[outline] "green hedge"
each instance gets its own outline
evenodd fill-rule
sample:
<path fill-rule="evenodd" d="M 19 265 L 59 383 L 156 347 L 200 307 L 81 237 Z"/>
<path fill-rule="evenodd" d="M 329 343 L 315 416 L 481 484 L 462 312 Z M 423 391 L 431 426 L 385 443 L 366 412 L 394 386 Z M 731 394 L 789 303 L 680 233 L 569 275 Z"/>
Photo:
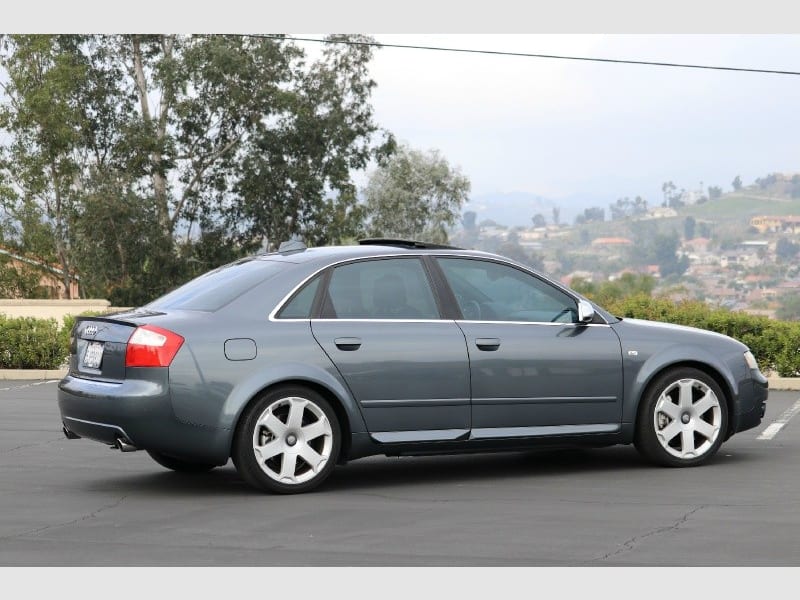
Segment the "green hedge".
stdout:
<path fill-rule="evenodd" d="M 762 371 L 775 371 L 779 376 L 791 377 L 800 375 L 800 322 L 786 322 L 710 306 L 700 301 L 685 301 L 676 303 L 664 297 L 651 297 L 641 294 L 611 302 L 606 309 L 618 316 L 667 322 L 695 327 L 721 333 L 737 339 L 747 345 L 756 357 Z"/>
<path fill-rule="evenodd" d="M 757 358 L 762 371 L 773 371 L 782 376 L 800 376 L 800 322 L 785 322 L 709 306 L 700 301 L 686 301 L 677 303 L 665 298 L 638 294 L 609 303 L 605 308 L 618 316 L 668 322 L 696 327 L 721 333 L 737 339 L 746 344 Z M 53 369 L 61 367 L 67 359 L 70 333 L 75 320 L 72 316 L 65 317 L 61 328 L 55 319 L 8 318 L 0 314 L 0 368 L 22 368 Z"/>
<path fill-rule="evenodd" d="M 55 319 L 44 319 L 28 317 L 20 318 L 8 318 L 0 313 L 0 369 L 56 369 L 61 367 L 67 359 L 68 355 L 70 327 L 60 327 Z"/>

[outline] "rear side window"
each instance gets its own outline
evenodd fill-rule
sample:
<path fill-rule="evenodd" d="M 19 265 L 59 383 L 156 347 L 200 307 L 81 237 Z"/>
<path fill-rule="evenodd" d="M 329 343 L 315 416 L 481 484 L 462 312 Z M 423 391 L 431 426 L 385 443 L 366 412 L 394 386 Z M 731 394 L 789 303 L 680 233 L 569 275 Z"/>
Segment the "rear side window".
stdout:
<path fill-rule="evenodd" d="M 322 277 L 318 276 L 300 289 L 293 297 L 280 311 L 276 316 L 280 319 L 310 319 L 314 300 Z"/>
<path fill-rule="evenodd" d="M 440 319 L 438 309 L 424 269 L 419 259 L 383 259 L 358 262 L 338 267 L 333 271 L 330 281 L 326 305 L 325 316 L 347 319 Z"/>
<path fill-rule="evenodd" d="M 158 310 L 171 309 L 214 311 L 219 309 L 258 284 L 274 276 L 286 268 L 286 263 L 253 258 L 246 258 L 218 268 L 194 279 L 182 286 L 148 304 L 147 308 Z"/>

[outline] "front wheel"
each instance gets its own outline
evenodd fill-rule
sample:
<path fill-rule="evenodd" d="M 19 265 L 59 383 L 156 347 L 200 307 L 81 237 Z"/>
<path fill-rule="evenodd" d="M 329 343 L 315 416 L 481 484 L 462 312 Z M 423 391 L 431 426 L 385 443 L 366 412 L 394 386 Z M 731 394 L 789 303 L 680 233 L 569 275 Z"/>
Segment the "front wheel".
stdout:
<path fill-rule="evenodd" d="M 333 472 L 341 444 L 341 434 L 336 414 L 328 402 L 316 392 L 308 388 L 291 386 L 279 388 L 268 392 L 256 400 L 244 413 L 234 439 L 233 460 L 242 478 L 253 487 L 275 493 L 291 494 L 309 491 L 322 483 Z"/>
<path fill-rule="evenodd" d="M 657 378 L 650 387 L 643 398 L 637 421 L 635 439 L 636 447 L 645 457 L 658 464 L 671 467 L 696 466 L 708 461 L 717 451 L 724 440 L 728 422 L 728 412 L 724 394 L 717 383 L 704 372 L 691 368 L 681 368 L 668 371 Z"/>

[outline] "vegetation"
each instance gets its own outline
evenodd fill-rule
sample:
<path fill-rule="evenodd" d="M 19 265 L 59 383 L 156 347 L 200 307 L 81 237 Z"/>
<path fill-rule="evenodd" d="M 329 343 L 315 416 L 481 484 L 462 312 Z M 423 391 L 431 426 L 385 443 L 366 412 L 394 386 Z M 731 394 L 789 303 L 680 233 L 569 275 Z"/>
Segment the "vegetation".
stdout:
<path fill-rule="evenodd" d="M 601 305 L 614 315 L 624 318 L 634 318 L 665 322 L 700 328 L 730 336 L 746 344 L 756 357 L 762 370 L 775 372 L 781 376 L 792 377 L 800 375 L 800 322 L 786 322 L 710 306 L 704 302 L 692 300 L 676 302 L 664 296 L 650 296 L 654 281 L 650 277 L 627 274 L 615 282 L 607 282 L 597 285 L 581 281 L 573 282 L 573 288 Z"/>
<path fill-rule="evenodd" d="M 420 152 L 401 145 L 395 155 L 388 159 L 385 164 L 373 172 L 365 189 L 366 211 L 368 220 L 367 231 L 370 236 L 428 240 L 433 242 L 446 243 L 448 239 L 447 229 L 459 222 L 461 205 L 467 200 L 470 187 L 470 181 L 456 169 L 451 168 L 445 159 L 436 151 Z"/>
<path fill-rule="evenodd" d="M 73 321 L 61 328 L 55 319 L 19 318 L 8 318 L 0 313 L 0 369 L 55 369 L 61 367 L 69 353 L 69 335 Z"/>
<path fill-rule="evenodd" d="M 380 164 L 394 149 L 394 139 L 375 124 L 370 99 L 375 83 L 367 73 L 373 47 L 330 43 L 316 60 L 308 61 L 302 49 L 286 39 L 231 35 L 5 35 L 0 38 L 0 83 L 4 97 L 0 107 L 0 242 L 19 252 L 59 265 L 65 285 L 77 271 L 86 295 L 107 298 L 117 305 L 135 305 L 149 299 L 201 272 L 259 248 L 272 248 L 291 236 L 301 236 L 312 244 L 334 243 L 360 232 L 364 220 L 351 174 L 375 160 Z"/>

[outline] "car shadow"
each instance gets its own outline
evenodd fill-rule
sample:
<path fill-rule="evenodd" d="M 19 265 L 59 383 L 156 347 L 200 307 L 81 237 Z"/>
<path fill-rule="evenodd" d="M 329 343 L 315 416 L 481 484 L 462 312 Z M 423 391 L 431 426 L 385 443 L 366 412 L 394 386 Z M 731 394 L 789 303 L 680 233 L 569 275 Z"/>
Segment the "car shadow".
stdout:
<path fill-rule="evenodd" d="M 356 491 L 436 483 L 445 485 L 482 481 L 488 484 L 500 480 L 541 478 L 586 473 L 612 473 L 616 474 L 647 471 L 660 468 L 646 461 L 631 446 L 616 446 L 611 448 L 593 449 L 572 448 L 414 457 L 373 457 L 357 460 L 344 466 L 338 466 L 329 479 L 318 488 L 318 493 Z M 261 493 L 249 487 L 238 475 L 231 462 L 224 466 L 205 473 L 181 473 L 163 470 L 154 463 L 153 472 L 121 475 L 92 482 L 90 486 L 94 491 L 145 492 L 149 495 L 176 496 L 220 495 L 233 496 L 250 496 Z M 722 452 L 702 469 L 725 467 L 759 460 L 757 456 L 744 451 L 732 454 Z"/>
<path fill-rule="evenodd" d="M 488 482 L 518 478 L 544 477 L 589 472 L 647 469 L 652 467 L 642 460 L 635 451 L 624 448 L 606 449 L 572 449 L 537 450 L 491 453 L 389 458 L 384 457 L 353 462 L 337 470 L 323 488 L 327 490 L 359 489 L 432 483 L 463 483 L 480 480 Z"/>

